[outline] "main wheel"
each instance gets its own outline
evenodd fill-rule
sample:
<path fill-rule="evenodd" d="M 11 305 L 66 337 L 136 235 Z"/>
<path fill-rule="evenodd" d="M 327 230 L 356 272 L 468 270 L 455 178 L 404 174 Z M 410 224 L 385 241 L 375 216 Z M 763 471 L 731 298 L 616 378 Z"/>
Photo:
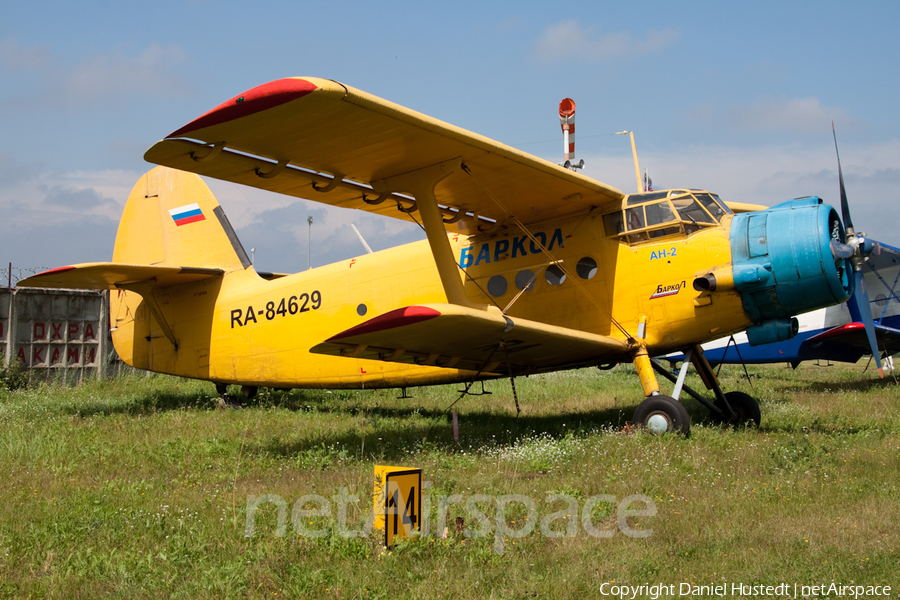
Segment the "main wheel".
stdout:
<path fill-rule="evenodd" d="M 649 397 L 640 404 L 635 411 L 633 419 L 634 423 L 654 434 L 660 435 L 666 433 L 677 433 L 688 437 L 690 430 L 690 417 L 683 405 L 675 399 L 668 396 L 657 395 Z"/>
<path fill-rule="evenodd" d="M 714 415 L 714 420 L 731 425 L 742 425 L 750 423 L 754 426 L 758 427 L 761 420 L 761 412 L 758 404 L 754 398 L 747 394 L 739 391 L 732 391 L 724 394 L 725 398 L 732 409 L 736 413 L 734 418 L 730 419 L 726 416 L 721 417 Z M 728 412 L 721 400 L 715 400 L 714 405 L 722 411 L 723 415 L 727 415 Z"/>

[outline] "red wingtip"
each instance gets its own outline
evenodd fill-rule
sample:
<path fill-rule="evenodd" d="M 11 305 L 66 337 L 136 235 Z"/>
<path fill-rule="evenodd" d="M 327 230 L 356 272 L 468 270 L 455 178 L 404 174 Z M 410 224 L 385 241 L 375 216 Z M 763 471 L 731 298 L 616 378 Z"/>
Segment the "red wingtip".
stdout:
<path fill-rule="evenodd" d="M 306 95 L 318 89 L 316 85 L 304 79 L 294 78 L 286 78 L 273 81 L 253 88 L 223 103 L 204 114 L 167 136 L 168 138 L 183 137 L 194 131 L 243 117 L 275 107 Z"/>
<path fill-rule="evenodd" d="M 440 312 L 429 307 L 421 306 L 412 306 L 390 311 L 360 324 L 334 336 L 327 341 L 336 340 L 357 335 L 366 334 L 413 324 L 440 316 Z"/>
<path fill-rule="evenodd" d="M 60 267 L 35 274 L 34 277 L 38 277 L 70 271 L 75 270 L 75 266 L 63 266 L 65 267 Z"/>

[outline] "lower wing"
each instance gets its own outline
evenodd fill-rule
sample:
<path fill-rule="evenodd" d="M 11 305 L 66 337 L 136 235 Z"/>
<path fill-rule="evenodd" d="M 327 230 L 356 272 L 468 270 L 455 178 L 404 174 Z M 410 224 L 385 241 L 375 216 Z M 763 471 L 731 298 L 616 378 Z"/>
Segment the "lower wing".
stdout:
<path fill-rule="evenodd" d="M 406 307 L 388 312 L 338 334 L 312 348 L 313 353 L 462 369 L 485 373 L 524 374 L 569 366 L 573 367 L 627 360 L 630 347 L 624 341 L 609 337 L 449 304 L 428 304 Z"/>

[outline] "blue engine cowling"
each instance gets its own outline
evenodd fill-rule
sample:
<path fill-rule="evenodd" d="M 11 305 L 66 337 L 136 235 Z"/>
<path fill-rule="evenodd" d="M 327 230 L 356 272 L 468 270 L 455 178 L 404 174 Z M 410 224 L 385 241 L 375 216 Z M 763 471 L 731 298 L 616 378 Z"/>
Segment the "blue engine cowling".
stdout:
<path fill-rule="evenodd" d="M 784 320 L 801 313 L 845 302 L 852 292 L 849 262 L 841 260 L 836 261 L 831 248 L 831 239 L 844 242 L 844 232 L 838 213 L 818 197 L 808 197 L 783 203 L 763 211 L 738 214 L 733 218 L 730 237 L 732 254 L 734 284 L 741 297 L 744 309 L 756 326 L 763 326 L 768 322 Z M 779 327 L 777 331 L 785 331 L 789 340 L 791 328 Z"/>

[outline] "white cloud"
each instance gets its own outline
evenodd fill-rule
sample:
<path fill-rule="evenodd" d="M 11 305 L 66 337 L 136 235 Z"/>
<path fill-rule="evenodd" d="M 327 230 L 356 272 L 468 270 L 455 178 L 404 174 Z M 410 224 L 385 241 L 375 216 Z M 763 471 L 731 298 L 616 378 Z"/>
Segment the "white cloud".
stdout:
<path fill-rule="evenodd" d="M 674 43 L 678 37 L 678 32 L 672 30 L 650 31 L 644 39 L 635 38 L 630 32 L 620 32 L 595 35 L 594 29 L 582 27 L 576 20 L 567 20 L 546 29 L 538 41 L 534 53 L 534 58 L 540 62 L 552 62 L 562 60 L 598 61 L 629 56 L 652 54 Z"/>
<path fill-rule="evenodd" d="M 816 195 L 832 206 L 839 207 L 837 165 L 833 146 L 827 143 L 815 147 L 773 145 L 755 148 L 742 148 L 730 146 L 686 146 L 671 152 L 639 152 L 641 169 L 647 168 L 657 190 L 681 187 L 707 189 L 720 195 L 723 200 L 759 204 L 770 206 L 797 197 Z M 893 190 L 900 186 L 900 140 L 863 146 L 847 144 L 841 146 L 842 167 L 855 226 L 876 238 L 896 246 L 900 244 L 900 211 Z M 630 193 L 636 190 L 633 160 L 627 151 L 618 156 L 584 156 L 586 164 L 585 174 Z"/>
<path fill-rule="evenodd" d="M 45 70 L 51 63 L 51 59 L 49 51 L 45 48 L 41 47 L 23 47 L 13 38 L 6 38 L 0 41 L 0 66 L 10 70 L 16 70 L 39 71 Z"/>
<path fill-rule="evenodd" d="M 111 257 L 117 226 L 124 203 L 138 175 L 115 171 L 52 173 L 33 166 L 30 178 L 4 179 L 0 201 L 0 212 L 4 217 L 0 222 L 0 262 L 11 262 L 19 268 L 50 268 L 66 264 L 107 260 Z"/>
<path fill-rule="evenodd" d="M 14 154 L 10 152 L 0 152 L 0 189 L 11 187 L 25 181 L 32 180 L 40 174 L 42 167 L 39 163 L 22 164 Z M 2 196 L 0 196 L 0 201 L 2 201 Z"/>
<path fill-rule="evenodd" d="M 854 126 L 859 124 L 858 120 L 851 117 L 845 108 L 822 105 L 818 99 L 813 97 L 795 98 L 777 98 L 766 97 L 759 98 L 748 104 L 734 104 L 726 108 L 721 108 L 716 105 L 708 105 L 695 108 L 687 118 L 701 127 L 714 127 L 719 131 L 744 132 L 787 132 L 809 134 L 821 134 L 834 119 L 839 125 Z"/>
<path fill-rule="evenodd" d="M 31 169 L 33 177 L 4 180 L 4 192 L 0 197 L 0 212 L 10 206 L 22 206 L 30 210 L 41 211 L 46 209 L 50 219 L 56 220 L 53 215 L 77 214 L 81 215 L 100 214 L 110 218 L 118 218 L 130 192 L 140 174 L 114 170 L 89 172 L 83 171 L 57 173 L 40 170 L 36 167 Z"/>
<path fill-rule="evenodd" d="M 13 38 L 0 39 L 0 66 L 8 70 L 28 71 L 39 80 L 41 92 L 40 102 L 57 106 L 83 105 L 88 102 L 117 100 L 125 97 L 144 96 L 157 97 L 178 94 L 193 87 L 190 81 L 178 73 L 178 67 L 187 61 L 187 54 L 176 44 L 160 44 L 155 41 L 135 55 L 118 50 L 87 56 L 73 66 L 67 65 L 65 60 L 40 47 L 23 47 Z M 33 105 L 35 99 L 12 96 L 13 90 L 7 90 L 6 103 L 18 107 Z M 35 94 L 32 90 L 23 94 Z"/>
<path fill-rule="evenodd" d="M 90 56 L 65 74 L 61 86 L 65 97 L 76 100 L 88 100 L 109 95 L 125 95 L 144 94 L 156 96 L 170 93 L 174 90 L 182 89 L 188 84 L 182 77 L 176 74 L 174 68 L 186 61 L 186 55 L 176 44 L 162 45 L 154 42 L 135 57 L 119 52 Z"/>
<path fill-rule="evenodd" d="M 205 178 L 206 182 L 226 213 L 247 252 L 256 247 L 256 263 L 259 269 L 280 272 L 292 272 L 305 269 L 310 258 L 313 266 L 319 266 L 361 255 L 366 252 L 349 225 L 355 224 L 370 245 L 375 251 L 424 238 L 424 234 L 419 227 L 411 223 L 362 211 L 336 207 L 221 181 Z M 307 219 L 313 215 L 312 239 Z"/>

